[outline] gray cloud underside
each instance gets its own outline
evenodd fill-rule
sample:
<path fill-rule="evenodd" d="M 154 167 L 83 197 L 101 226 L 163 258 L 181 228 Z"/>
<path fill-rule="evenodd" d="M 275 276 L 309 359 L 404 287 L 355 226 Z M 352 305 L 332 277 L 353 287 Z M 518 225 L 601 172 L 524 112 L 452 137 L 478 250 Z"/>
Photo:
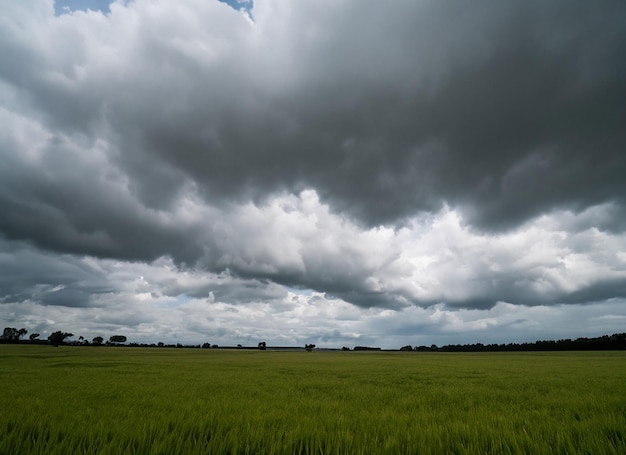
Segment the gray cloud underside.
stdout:
<path fill-rule="evenodd" d="M 505 236 L 547 213 L 572 219 L 571 233 L 595 228 L 606 234 L 602 249 L 623 243 L 626 200 L 626 60 L 626 8 L 618 2 L 487 2 L 460 4 L 429 1 L 382 4 L 256 1 L 253 21 L 219 2 L 135 2 L 111 7 L 111 14 L 83 13 L 54 17 L 51 1 L 35 0 L 7 6 L 6 19 L 0 20 L 0 62 L 0 95 L 0 231 L 6 239 L 28 242 L 51 252 L 148 262 L 169 255 L 180 265 L 233 274 L 272 295 L 272 283 L 319 290 L 362 306 L 451 305 L 486 308 L 499 301 L 532 304 L 587 301 L 625 295 L 622 260 L 602 261 L 615 275 L 576 285 L 546 279 L 546 269 L 512 269 L 509 275 L 494 269 L 484 277 L 477 271 L 457 276 L 464 292 L 450 293 L 441 277 L 455 275 L 453 263 L 438 260 L 437 291 L 422 292 L 415 273 L 407 270 L 406 244 L 367 236 L 378 226 L 391 226 L 395 236 L 416 217 L 437 216 L 449 207 L 458 211 L 471 235 Z M 106 279 L 71 296 L 72 283 L 47 278 L 40 282 L 69 285 L 63 292 L 70 301 L 79 301 L 83 294 L 107 289 Z M 238 291 L 214 283 L 200 292 L 234 296 Z M 505 263 L 499 255 L 489 262 L 477 252 L 476 267 Z M 573 253 L 577 245 L 568 239 L 559 250 Z M 583 255 L 594 256 L 590 243 L 583 243 Z M 601 217 L 584 218 L 595 209 Z"/>
<path fill-rule="evenodd" d="M 438 209 L 443 201 L 466 207 L 475 225 L 489 229 L 508 228 L 555 207 L 579 209 L 609 201 L 624 202 L 626 94 L 626 64 L 620 53 L 626 43 L 625 8 L 614 2 L 549 2 L 515 4 L 482 1 L 480 5 L 453 5 L 437 2 L 400 2 L 392 8 L 382 4 L 359 8 L 346 1 L 331 9 L 311 2 L 285 8 L 284 30 L 271 30 L 277 20 L 261 4 L 256 26 L 223 5 L 202 8 L 191 25 L 183 22 L 191 17 L 180 13 L 172 17 L 139 1 L 135 8 L 144 21 L 138 28 L 127 19 L 131 12 L 116 10 L 97 31 L 62 29 L 51 63 L 15 29 L 9 32 L 14 38 L 3 45 L 4 61 L 15 62 L 3 68 L 3 80 L 25 92 L 49 124 L 64 131 L 104 135 L 120 149 L 117 164 L 132 177 L 132 185 L 144 204 L 164 206 L 190 176 L 209 202 L 255 197 L 286 189 L 290 191 L 313 187 L 336 208 L 351 213 L 367 224 L 391 223 L 422 210 Z M 227 21 L 220 31 L 204 28 L 200 22 L 203 12 L 210 22 L 217 13 Z M 124 44 L 111 34 L 118 32 L 128 39 Z"/>

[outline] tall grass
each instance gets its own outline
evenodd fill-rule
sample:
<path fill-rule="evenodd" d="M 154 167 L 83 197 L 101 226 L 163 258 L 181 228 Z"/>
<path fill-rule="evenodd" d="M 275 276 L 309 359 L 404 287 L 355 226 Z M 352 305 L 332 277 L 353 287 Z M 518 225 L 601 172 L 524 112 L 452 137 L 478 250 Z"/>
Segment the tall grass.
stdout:
<path fill-rule="evenodd" d="M 487 353 L 483 354 L 314 352 L 310 353 L 177 349 L 60 347 L 0 345 L 0 401 L 3 406 L 0 418 L 0 454 L 138 453 L 299 454 L 441 453 L 626 453 L 626 352 L 557 353 Z"/>

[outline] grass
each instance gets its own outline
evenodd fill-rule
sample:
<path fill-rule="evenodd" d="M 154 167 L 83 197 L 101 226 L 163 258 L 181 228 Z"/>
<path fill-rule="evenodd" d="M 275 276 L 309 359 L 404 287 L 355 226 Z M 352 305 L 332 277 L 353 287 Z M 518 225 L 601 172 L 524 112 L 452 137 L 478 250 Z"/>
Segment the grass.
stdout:
<path fill-rule="evenodd" d="M 0 401 L 3 405 L 0 417 L 0 454 L 136 453 L 157 454 L 187 453 L 248 454 L 493 453 L 603 453 L 626 454 L 626 352 L 515 353 L 487 353 L 289 352 L 130 348 L 98 348 L 1 345 L 0 350 Z"/>

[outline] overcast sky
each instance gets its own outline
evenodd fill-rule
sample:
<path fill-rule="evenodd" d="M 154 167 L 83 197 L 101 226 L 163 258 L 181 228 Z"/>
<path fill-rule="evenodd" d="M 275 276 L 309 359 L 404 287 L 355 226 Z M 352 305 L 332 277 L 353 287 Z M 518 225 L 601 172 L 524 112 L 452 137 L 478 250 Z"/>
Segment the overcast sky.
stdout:
<path fill-rule="evenodd" d="M 0 309 L 1 323 L 43 334 L 62 329 L 89 338 L 122 334 L 137 342 L 297 345 L 314 343 L 321 347 L 365 345 L 397 348 L 404 345 L 513 342 L 601 335 L 626 331 L 626 4 L 622 1 L 474 1 L 257 0 L 250 2 L 206 0 L 163 0 L 107 1 L 0 0 Z"/>

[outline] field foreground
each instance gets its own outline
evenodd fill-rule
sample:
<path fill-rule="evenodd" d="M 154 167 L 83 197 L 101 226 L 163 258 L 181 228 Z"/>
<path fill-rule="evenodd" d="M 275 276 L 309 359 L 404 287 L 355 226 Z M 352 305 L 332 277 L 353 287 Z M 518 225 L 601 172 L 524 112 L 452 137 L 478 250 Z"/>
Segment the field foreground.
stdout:
<path fill-rule="evenodd" d="M 565 453 L 626 454 L 626 352 L 512 353 L 461 354 L 455 353 L 333 352 L 287 352 L 178 349 L 25 346 L 1 345 L 0 350 L 0 402 L 4 405 L 0 418 L 0 454 L 142 453 L 151 454 L 344 454 L 401 453 Z"/>

